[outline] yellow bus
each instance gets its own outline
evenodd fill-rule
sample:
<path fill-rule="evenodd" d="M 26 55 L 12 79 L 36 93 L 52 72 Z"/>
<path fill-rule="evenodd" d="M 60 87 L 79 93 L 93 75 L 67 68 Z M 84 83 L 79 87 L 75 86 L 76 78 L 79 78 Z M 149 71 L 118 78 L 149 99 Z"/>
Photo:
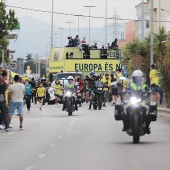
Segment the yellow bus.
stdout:
<path fill-rule="evenodd" d="M 101 59 L 103 58 L 102 51 L 104 49 L 89 49 L 84 52 L 83 52 L 77 47 L 65 47 L 61 48 L 53 48 L 50 53 L 49 68 L 50 77 L 50 81 L 54 81 L 56 74 L 62 71 L 65 72 L 81 72 L 85 74 L 83 75 L 88 75 L 90 71 L 93 71 L 99 74 L 103 72 L 104 73 L 113 71 L 117 69 L 122 69 L 122 65 L 120 63 L 120 58 L 121 54 L 120 50 L 112 50 L 106 49 L 105 54 L 105 59 Z"/>

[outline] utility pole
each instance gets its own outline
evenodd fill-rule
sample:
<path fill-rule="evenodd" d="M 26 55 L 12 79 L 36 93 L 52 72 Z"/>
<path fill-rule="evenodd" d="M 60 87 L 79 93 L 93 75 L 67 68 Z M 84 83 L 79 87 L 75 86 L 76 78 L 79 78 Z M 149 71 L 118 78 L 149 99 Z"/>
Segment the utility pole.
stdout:
<path fill-rule="evenodd" d="M 150 35 L 151 33 L 150 38 L 150 65 L 154 64 L 153 53 L 153 49 L 154 37 L 153 32 L 154 34 L 154 29 L 153 25 L 154 19 L 154 0 L 150 0 L 151 6 L 151 25 L 150 23 L 151 27 L 151 31 Z"/>
<path fill-rule="evenodd" d="M 105 12 L 105 47 L 107 47 L 107 0 L 106 1 L 105 9 L 106 7 Z"/>
<path fill-rule="evenodd" d="M 159 29 L 161 26 L 161 0 L 159 0 Z"/>
<path fill-rule="evenodd" d="M 54 7 L 54 0 L 52 0 L 52 14 L 51 18 L 52 16 L 51 21 L 51 50 L 53 47 L 53 21 Z"/>
<path fill-rule="evenodd" d="M 142 0 L 142 34 L 141 39 L 143 42 L 144 38 L 144 0 Z"/>

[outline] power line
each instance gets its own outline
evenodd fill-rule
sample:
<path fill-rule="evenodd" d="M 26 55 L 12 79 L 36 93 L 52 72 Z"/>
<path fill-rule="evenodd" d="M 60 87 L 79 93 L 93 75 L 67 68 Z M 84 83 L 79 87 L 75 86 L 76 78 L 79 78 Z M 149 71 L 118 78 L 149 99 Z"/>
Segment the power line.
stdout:
<path fill-rule="evenodd" d="M 33 11 L 37 12 L 50 13 L 50 14 L 53 13 L 51 11 L 36 9 L 30 8 L 20 7 L 16 6 L 6 5 L 6 7 L 13 8 L 15 8 L 25 10 Z M 68 16 L 72 16 L 77 17 L 77 14 L 65 13 L 57 12 L 53 12 L 55 14 L 64 15 Z M 112 17 L 106 18 L 104 17 L 90 16 L 91 18 L 98 19 L 111 19 L 111 20 L 116 18 Z M 137 21 L 142 21 L 142 20 L 127 19 L 118 18 L 117 20 L 126 21 L 132 20 Z M 89 16 L 85 15 L 78 15 L 81 17 L 89 18 Z M 170 22 L 170 21 L 160 21 L 163 22 Z M 145 20 L 143 21 L 148 21 L 149 20 Z M 160 22 L 158 21 L 153 21 L 156 22 Z"/>

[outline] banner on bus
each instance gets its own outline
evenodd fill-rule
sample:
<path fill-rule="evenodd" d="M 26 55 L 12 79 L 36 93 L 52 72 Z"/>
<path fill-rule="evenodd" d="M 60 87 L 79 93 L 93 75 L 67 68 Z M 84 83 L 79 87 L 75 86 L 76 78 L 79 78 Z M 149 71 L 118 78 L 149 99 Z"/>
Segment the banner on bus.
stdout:
<path fill-rule="evenodd" d="M 120 60 L 66 60 L 65 63 L 65 71 L 72 71 L 89 72 L 91 71 L 100 72 L 113 71 L 117 69 L 122 68 L 122 66 L 119 61 Z"/>

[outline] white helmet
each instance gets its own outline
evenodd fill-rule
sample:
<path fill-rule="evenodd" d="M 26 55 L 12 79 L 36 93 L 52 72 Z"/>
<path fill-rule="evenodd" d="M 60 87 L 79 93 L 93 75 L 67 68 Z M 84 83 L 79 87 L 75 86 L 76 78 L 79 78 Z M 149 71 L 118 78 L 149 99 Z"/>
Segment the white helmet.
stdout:
<path fill-rule="evenodd" d="M 132 74 L 133 81 L 135 84 L 140 85 L 142 83 L 143 79 L 143 72 L 140 70 L 135 70 Z"/>
<path fill-rule="evenodd" d="M 135 70 L 132 74 L 132 78 L 135 77 L 143 77 L 143 72 L 140 70 Z"/>
<path fill-rule="evenodd" d="M 73 80 L 75 79 L 71 76 L 70 76 L 66 79 L 69 80 Z"/>

